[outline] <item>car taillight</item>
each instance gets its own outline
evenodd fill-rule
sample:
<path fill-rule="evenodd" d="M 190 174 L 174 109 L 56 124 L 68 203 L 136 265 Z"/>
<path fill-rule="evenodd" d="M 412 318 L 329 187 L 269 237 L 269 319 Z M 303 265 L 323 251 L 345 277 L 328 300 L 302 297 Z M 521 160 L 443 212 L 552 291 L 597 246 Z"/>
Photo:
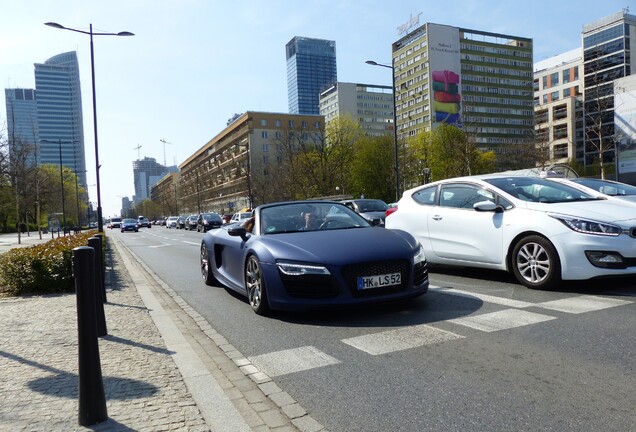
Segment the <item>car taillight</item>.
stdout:
<path fill-rule="evenodd" d="M 398 209 L 397 205 L 393 207 L 390 207 L 386 210 L 385 215 L 386 216 L 388 216 L 397 211 Z"/>

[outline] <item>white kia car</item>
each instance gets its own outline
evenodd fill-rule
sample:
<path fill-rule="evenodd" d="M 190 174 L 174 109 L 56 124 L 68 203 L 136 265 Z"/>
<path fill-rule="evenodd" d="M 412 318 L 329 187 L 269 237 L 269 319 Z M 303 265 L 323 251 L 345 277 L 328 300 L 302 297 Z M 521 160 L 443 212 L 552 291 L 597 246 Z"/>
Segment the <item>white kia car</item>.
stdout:
<path fill-rule="evenodd" d="M 553 287 L 563 280 L 583 280 L 601 276 L 636 275 L 636 213 L 633 205 L 601 197 L 595 193 L 551 179 L 500 174 L 447 179 L 405 191 L 394 212 L 387 217 L 385 224 L 388 229 L 402 229 L 412 234 L 422 243 L 428 263 L 489 268 L 509 271 L 524 285 L 531 288 L 546 289 Z"/>

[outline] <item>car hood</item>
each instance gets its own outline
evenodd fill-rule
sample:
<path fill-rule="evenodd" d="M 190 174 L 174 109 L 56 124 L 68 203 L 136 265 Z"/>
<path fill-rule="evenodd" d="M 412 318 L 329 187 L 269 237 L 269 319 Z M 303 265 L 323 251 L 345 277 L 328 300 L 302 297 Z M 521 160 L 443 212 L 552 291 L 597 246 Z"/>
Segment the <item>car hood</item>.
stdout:
<path fill-rule="evenodd" d="M 636 206 L 627 202 L 622 202 L 614 200 L 598 200 L 596 201 L 587 201 L 556 203 L 540 203 L 528 202 L 526 206 L 528 209 L 578 217 L 586 219 L 608 222 L 621 222 L 630 225 L 636 224 Z"/>
<path fill-rule="evenodd" d="M 410 259 L 414 254 L 418 242 L 409 234 L 400 230 L 389 230 L 378 227 L 371 227 L 367 228 L 358 228 L 316 231 L 288 233 L 258 236 L 262 242 L 276 259 L 338 265 L 357 262 L 376 261 L 391 259 Z"/>

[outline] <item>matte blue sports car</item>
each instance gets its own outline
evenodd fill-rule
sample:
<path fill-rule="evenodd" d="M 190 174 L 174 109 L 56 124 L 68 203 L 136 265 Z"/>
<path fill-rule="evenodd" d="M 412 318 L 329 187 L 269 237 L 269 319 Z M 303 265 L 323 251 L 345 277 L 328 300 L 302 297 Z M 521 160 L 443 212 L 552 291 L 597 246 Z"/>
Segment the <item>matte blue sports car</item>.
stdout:
<path fill-rule="evenodd" d="M 296 201 L 261 205 L 254 210 L 252 218 L 242 223 L 230 224 L 205 234 L 201 244 L 200 263 L 203 279 L 207 285 L 223 285 L 246 296 L 253 310 L 258 314 L 266 314 L 270 309 L 291 310 L 387 301 L 418 296 L 427 292 L 429 283 L 427 263 L 421 246 L 415 238 L 405 231 L 384 229 L 369 222 L 343 204 L 325 201 Z"/>

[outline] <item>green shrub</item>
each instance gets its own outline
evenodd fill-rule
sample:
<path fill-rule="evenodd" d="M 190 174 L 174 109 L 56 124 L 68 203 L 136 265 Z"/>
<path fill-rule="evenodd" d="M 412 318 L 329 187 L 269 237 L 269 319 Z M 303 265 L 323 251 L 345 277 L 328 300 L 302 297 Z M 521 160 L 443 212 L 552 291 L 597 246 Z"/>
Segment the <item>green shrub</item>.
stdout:
<path fill-rule="evenodd" d="M 72 250 L 77 247 L 87 246 L 89 238 L 95 235 L 96 230 L 73 235 L 56 238 L 44 243 L 29 247 L 12 249 L 0 255 L 0 296 L 9 296 L 65 292 L 74 292 L 75 288 L 72 272 Z"/>

